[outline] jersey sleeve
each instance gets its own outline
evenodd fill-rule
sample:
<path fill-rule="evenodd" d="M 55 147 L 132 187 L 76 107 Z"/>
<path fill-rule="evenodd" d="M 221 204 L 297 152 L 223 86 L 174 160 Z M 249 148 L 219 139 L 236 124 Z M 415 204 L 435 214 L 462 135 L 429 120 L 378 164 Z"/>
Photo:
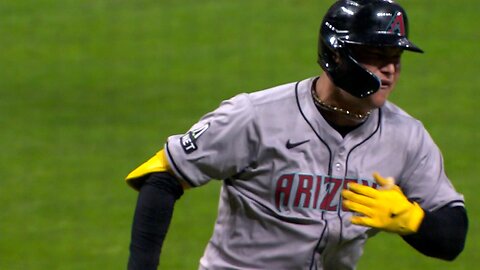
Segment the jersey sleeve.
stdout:
<path fill-rule="evenodd" d="M 254 115 L 254 108 L 247 94 L 241 94 L 231 99 L 225 101 L 215 110 L 205 115 L 185 134 L 169 136 L 165 148 L 170 166 L 175 175 L 193 187 L 205 184 L 212 179 L 225 179 L 240 172 L 254 161 L 256 156 L 258 138 L 255 126 Z"/>
<path fill-rule="evenodd" d="M 446 205 L 455 206 L 464 206 L 464 197 L 456 191 L 454 187 L 445 172 L 443 158 L 440 150 L 426 130 L 421 126 L 414 138 L 417 138 L 409 145 L 410 161 L 407 165 L 402 178 L 399 184 L 408 197 L 413 200 L 418 202 L 425 209 L 431 211 L 436 210 Z"/>

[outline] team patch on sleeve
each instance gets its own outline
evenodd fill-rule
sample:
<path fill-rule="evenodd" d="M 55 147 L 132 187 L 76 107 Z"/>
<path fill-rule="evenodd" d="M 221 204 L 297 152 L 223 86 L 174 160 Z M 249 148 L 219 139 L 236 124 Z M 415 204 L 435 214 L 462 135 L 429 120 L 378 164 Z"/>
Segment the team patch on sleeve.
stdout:
<path fill-rule="evenodd" d="M 180 143 L 182 147 L 186 154 L 189 154 L 193 152 L 198 149 L 196 142 L 199 137 L 209 128 L 210 124 L 208 123 L 198 128 L 192 130 L 187 133 L 180 138 Z"/>

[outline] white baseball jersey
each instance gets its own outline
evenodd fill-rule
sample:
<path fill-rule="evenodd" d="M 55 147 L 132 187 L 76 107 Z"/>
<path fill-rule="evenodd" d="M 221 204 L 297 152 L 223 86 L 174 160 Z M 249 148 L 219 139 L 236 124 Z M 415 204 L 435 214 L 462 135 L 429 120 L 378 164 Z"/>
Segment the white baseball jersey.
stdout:
<path fill-rule="evenodd" d="M 315 106 L 311 93 L 313 78 L 304 80 L 249 94 L 240 94 L 224 102 L 214 111 L 207 114 L 185 134 L 169 137 L 165 147 L 169 162 L 176 176 L 195 187 L 205 184 L 212 179 L 223 179 L 217 219 L 213 234 L 200 261 L 200 269 L 354 269 L 368 237 L 375 234 L 377 230 L 350 224 L 349 217 L 353 214 L 342 208 L 340 192 L 350 181 L 376 187 L 372 175 L 377 170 L 382 176 L 393 176 L 408 198 L 419 203 L 425 210 L 434 210 L 451 203 L 463 205 L 463 196 L 455 191 L 444 171 L 441 153 L 421 123 L 388 101 L 382 108 L 375 110 L 363 124 L 343 137 L 327 123 Z"/>

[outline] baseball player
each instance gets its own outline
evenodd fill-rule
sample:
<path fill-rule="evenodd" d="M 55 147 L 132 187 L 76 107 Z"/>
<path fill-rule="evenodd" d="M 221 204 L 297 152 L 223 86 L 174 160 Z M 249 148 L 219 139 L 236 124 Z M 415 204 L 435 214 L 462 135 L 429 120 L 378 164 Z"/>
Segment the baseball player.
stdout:
<path fill-rule="evenodd" d="M 174 203 L 186 189 L 200 187 L 212 179 L 222 180 L 218 215 L 212 236 L 199 263 L 199 269 L 355 269 L 367 239 L 381 230 L 397 234 L 424 255 L 452 261 L 463 250 L 468 224 L 463 196 L 456 191 L 445 174 L 441 153 L 421 123 L 387 100 L 399 77 L 401 56 L 404 51 L 423 52 L 408 39 L 408 21 L 404 9 L 395 2 L 387 0 L 341 0 L 334 3 L 323 18 L 318 45 L 318 61 L 324 72 L 319 76 L 248 94 L 243 93 L 223 102 L 217 109 L 205 115 L 184 134 L 170 136 L 161 150 L 127 176 L 127 184 L 140 191 L 132 227 L 129 269 L 157 269 L 163 241 L 172 215 Z"/>

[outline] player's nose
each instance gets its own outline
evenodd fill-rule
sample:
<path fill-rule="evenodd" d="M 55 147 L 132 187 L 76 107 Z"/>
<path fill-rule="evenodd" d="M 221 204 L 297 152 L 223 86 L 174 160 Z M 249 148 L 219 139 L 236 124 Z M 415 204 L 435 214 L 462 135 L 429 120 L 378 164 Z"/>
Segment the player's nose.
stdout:
<path fill-rule="evenodd" d="M 392 62 L 385 62 L 380 69 L 381 72 L 387 75 L 389 75 L 393 74 L 397 71 L 398 65 L 398 63 Z"/>

